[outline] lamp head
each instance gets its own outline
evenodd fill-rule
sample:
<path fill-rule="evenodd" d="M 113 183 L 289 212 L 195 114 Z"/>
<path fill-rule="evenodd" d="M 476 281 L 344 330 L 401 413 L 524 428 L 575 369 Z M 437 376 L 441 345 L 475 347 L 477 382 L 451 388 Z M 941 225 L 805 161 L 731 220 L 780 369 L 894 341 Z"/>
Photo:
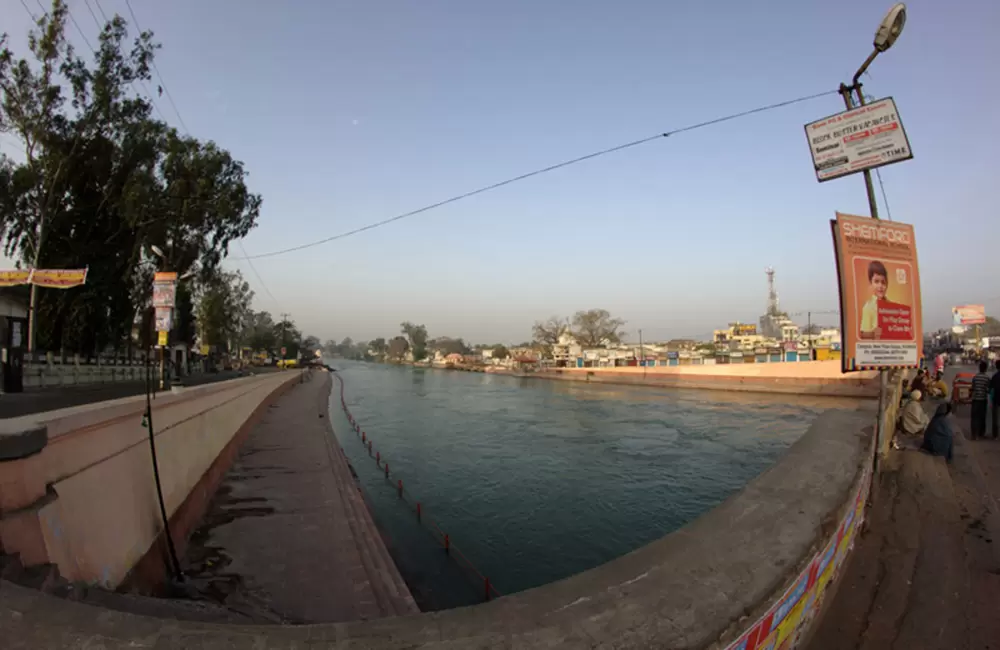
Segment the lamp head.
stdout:
<path fill-rule="evenodd" d="M 889 49 L 893 45 L 903 29 L 906 19 L 906 8 L 904 3 L 897 3 L 888 12 L 877 29 L 874 39 L 874 48 L 879 52 L 883 52 Z"/>

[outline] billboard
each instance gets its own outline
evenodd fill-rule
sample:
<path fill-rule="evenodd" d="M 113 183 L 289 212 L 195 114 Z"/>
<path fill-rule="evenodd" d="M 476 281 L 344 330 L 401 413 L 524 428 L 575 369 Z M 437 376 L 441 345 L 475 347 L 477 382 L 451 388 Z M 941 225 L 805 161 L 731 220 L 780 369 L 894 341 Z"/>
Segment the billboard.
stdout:
<path fill-rule="evenodd" d="M 913 227 L 909 225 L 838 213 L 836 221 L 831 221 L 840 290 L 843 346 L 842 372 L 919 366 L 922 355 L 923 338 L 921 316 L 921 298 L 917 257 Z"/>
<path fill-rule="evenodd" d="M 953 326 L 964 326 L 982 324 L 986 323 L 985 309 L 983 305 L 965 305 L 952 307 L 953 321 Z"/>
<path fill-rule="evenodd" d="M 23 270 L 0 270 L 0 286 L 6 287 L 19 285 L 30 284 L 47 288 L 60 288 L 67 289 L 85 284 L 88 270 L 84 269 L 59 269 L 55 270 L 45 269 Z"/>
<path fill-rule="evenodd" d="M 804 125 L 817 179 L 821 182 L 913 158 L 911 149 L 893 99 L 890 97 Z"/>
<path fill-rule="evenodd" d="M 734 323 L 731 325 L 733 336 L 752 336 L 757 334 L 757 326 L 754 324 L 748 324 Z"/>

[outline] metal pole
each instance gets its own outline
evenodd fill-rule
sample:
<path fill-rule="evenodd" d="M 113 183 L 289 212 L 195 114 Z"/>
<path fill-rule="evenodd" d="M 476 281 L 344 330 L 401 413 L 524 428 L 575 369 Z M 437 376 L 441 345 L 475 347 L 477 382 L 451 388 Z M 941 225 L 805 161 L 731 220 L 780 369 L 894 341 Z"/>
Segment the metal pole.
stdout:
<path fill-rule="evenodd" d="M 646 372 L 645 367 L 644 348 L 643 346 L 642 331 L 640 328 L 638 331 L 639 336 L 640 356 L 640 363 L 643 367 L 643 371 L 644 377 Z"/>
<path fill-rule="evenodd" d="M 883 425 L 886 409 L 888 382 L 888 372 L 880 369 L 879 380 L 880 385 L 877 418 L 875 433 L 875 448 L 873 456 L 873 475 L 872 488 L 869 495 L 871 501 L 874 497 L 874 478 L 879 472 L 879 457 L 884 436 Z M 852 97 L 852 92 L 857 91 L 859 106 L 865 106 L 861 83 L 857 80 L 877 54 L 877 50 L 869 58 L 854 77 L 852 86 L 841 85 L 839 90 L 848 109 L 854 108 Z M 877 206 L 870 171 L 864 170 L 864 175 L 871 218 L 879 220 Z"/>
<path fill-rule="evenodd" d="M 814 360 L 813 357 L 813 334 L 811 326 L 811 310 L 807 314 L 807 332 L 809 336 L 809 343 L 810 361 Z"/>

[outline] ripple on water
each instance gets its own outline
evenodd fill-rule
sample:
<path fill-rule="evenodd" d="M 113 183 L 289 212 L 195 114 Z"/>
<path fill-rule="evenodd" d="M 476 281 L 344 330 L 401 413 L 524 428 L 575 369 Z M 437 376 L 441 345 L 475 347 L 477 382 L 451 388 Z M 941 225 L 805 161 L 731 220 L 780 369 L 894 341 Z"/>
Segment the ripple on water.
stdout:
<path fill-rule="evenodd" d="M 392 466 L 393 478 L 399 478 L 461 550 L 504 594 L 540 585 L 606 562 L 677 529 L 730 496 L 771 464 L 807 429 L 815 415 L 833 405 L 853 409 L 853 404 L 729 393 L 611 387 L 468 373 L 358 364 L 341 364 L 350 409 Z M 469 589 L 466 577 L 448 568 L 433 540 L 397 498 L 392 486 L 364 452 L 336 408 L 331 419 L 372 506 L 377 521 L 393 541 L 393 554 L 425 607 L 453 606 L 475 601 L 480 589 Z"/>

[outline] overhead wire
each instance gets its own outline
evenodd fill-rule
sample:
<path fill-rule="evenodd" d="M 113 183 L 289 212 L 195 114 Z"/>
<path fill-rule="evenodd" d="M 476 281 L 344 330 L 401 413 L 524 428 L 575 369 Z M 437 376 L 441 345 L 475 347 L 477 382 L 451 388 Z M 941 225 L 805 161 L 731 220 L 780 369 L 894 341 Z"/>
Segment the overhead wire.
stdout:
<path fill-rule="evenodd" d="M 328 237 L 283 249 L 254 255 L 247 258 L 258 259 L 276 256 L 310 248 L 365 232 L 481 194 L 537 176 L 589 160 L 668 137 L 763 112 L 780 108 L 830 95 L 839 94 L 838 90 L 832 90 L 758 107 L 671 130 L 583 155 L 525 173 L 494 183 L 376 222 Z"/>
<path fill-rule="evenodd" d="M 178 121 L 186 134 L 190 135 L 190 130 L 187 126 L 170 92 L 167 84 L 154 59 L 151 65 L 158 78 L 159 85 L 177 117 Z M 235 259 L 245 259 L 248 263 L 253 274 L 271 300 L 280 310 L 281 305 L 262 278 L 260 274 L 252 263 L 252 257 L 247 254 L 242 239 L 237 240 L 244 257 Z M 126 7 L 133 22 L 139 32 L 142 29 L 132 6 L 130 0 L 125 0 Z"/>
<path fill-rule="evenodd" d="M 190 133 L 190 129 L 188 128 L 181 115 L 174 100 L 154 59 L 151 61 L 153 69 L 157 76 L 161 87 L 176 115 L 180 124 L 186 132 Z M 126 7 L 135 25 L 137 30 L 142 31 L 132 6 L 130 0 L 125 0 Z"/>

